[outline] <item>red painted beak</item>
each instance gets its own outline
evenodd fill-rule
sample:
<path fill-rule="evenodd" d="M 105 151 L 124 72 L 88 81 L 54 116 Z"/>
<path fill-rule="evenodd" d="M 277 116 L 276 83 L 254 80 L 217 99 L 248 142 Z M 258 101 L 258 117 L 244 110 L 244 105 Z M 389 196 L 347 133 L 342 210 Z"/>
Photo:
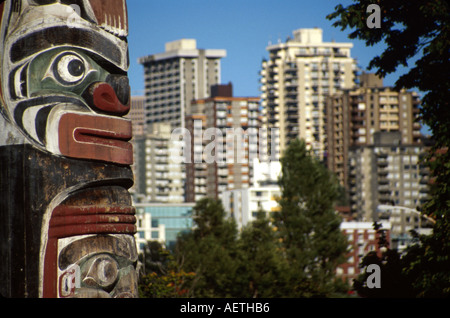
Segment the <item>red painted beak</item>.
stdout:
<path fill-rule="evenodd" d="M 74 158 L 90 159 L 110 162 L 127 165 L 133 164 L 133 150 L 130 141 L 132 137 L 132 130 L 131 121 L 126 119 L 114 117 L 85 113 L 76 113 L 68 112 L 61 116 L 59 123 L 59 148 L 62 155 Z"/>

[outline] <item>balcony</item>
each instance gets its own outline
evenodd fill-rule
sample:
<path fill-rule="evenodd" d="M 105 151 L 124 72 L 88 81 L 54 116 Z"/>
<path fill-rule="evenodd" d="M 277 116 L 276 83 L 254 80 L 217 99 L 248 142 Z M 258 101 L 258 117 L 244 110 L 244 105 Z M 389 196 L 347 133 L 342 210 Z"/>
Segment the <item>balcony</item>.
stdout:
<path fill-rule="evenodd" d="M 298 108 L 295 106 L 288 106 L 285 108 L 285 112 L 289 113 L 290 114 L 294 113 L 298 113 Z"/>
<path fill-rule="evenodd" d="M 383 167 L 384 168 L 388 166 L 388 160 L 387 162 L 386 158 L 379 158 L 378 157 L 377 164 L 379 167 Z"/>
<path fill-rule="evenodd" d="M 381 204 L 382 203 L 390 202 L 392 201 L 392 197 L 390 192 L 386 192 L 386 193 L 379 194 L 379 198 L 378 198 Z"/>
<path fill-rule="evenodd" d="M 293 113 L 289 113 L 288 116 L 289 120 L 295 120 L 295 124 L 297 125 L 297 121 L 299 117 L 299 115 L 295 112 Z"/>
<path fill-rule="evenodd" d="M 389 185 L 380 185 L 378 188 L 378 192 L 381 193 L 387 194 L 388 192 L 390 195 L 391 189 Z"/>
<path fill-rule="evenodd" d="M 294 80 L 289 81 L 285 82 L 285 86 L 289 88 L 297 87 L 298 86 L 298 82 Z"/>
<path fill-rule="evenodd" d="M 295 98 L 289 97 L 287 97 L 284 99 L 285 103 L 296 104 L 298 103 L 298 100 L 294 97 Z"/>

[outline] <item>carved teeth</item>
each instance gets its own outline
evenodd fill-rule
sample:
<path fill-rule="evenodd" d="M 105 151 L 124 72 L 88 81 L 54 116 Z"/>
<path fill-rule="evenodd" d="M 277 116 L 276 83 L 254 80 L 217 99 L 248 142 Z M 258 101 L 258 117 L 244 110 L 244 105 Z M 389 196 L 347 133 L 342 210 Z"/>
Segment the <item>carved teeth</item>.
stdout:
<path fill-rule="evenodd" d="M 122 24 L 121 17 L 119 16 L 112 16 L 106 13 L 105 14 L 105 22 L 100 25 L 100 27 L 109 32 L 117 36 L 127 36 L 128 32 L 126 22 Z"/>

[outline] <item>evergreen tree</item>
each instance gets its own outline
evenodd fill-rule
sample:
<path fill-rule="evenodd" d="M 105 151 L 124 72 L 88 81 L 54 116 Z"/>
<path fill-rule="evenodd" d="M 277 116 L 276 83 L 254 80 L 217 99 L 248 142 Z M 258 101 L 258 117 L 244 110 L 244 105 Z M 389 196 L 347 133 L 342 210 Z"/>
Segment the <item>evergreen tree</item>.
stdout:
<path fill-rule="evenodd" d="M 293 297 L 329 296 L 334 292 L 335 268 L 345 261 L 345 255 L 349 244 L 340 229 L 341 218 L 335 212 L 334 205 L 338 198 L 339 186 L 336 179 L 306 148 L 305 142 L 297 139 L 290 143 L 281 160 L 282 172 L 279 182 L 282 192 L 279 202 L 282 210 L 274 215 L 274 224 L 277 228 L 283 251 L 290 266 L 290 287 Z"/>
<path fill-rule="evenodd" d="M 285 274 L 288 269 L 288 265 L 277 242 L 277 236 L 275 231 L 264 211 L 260 211 L 257 215 L 257 219 L 244 228 L 240 236 L 240 241 L 239 248 L 242 252 L 240 262 L 241 263 L 239 281 L 242 293 L 239 297 L 265 298 L 286 297 L 290 295 L 290 291 L 286 289 L 288 278 Z"/>
<path fill-rule="evenodd" d="M 144 265 L 144 274 L 155 273 L 159 275 L 166 273 L 168 267 L 170 262 L 170 256 L 171 256 L 169 251 L 165 250 L 161 243 L 157 241 L 149 241 L 144 247 L 143 253 L 139 255 L 140 262 Z"/>
<path fill-rule="evenodd" d="M 181 235 L 177 241 L 175 252 L 179 264 L 183 264 L 184 270 L 194 272 L 196 276 L 190 288 L 194 297 L 231 297 L 237 294 L 236 277 L 239 266 L 237 242 L 237 227 L 235 223 L 232 219 L 226 219 L 224 209 L 220 200 L 214 200 L 209 198 L 205 198 L 197 202 L 193 210 L 193 215 L 194 227 L 192 231 Z"/>

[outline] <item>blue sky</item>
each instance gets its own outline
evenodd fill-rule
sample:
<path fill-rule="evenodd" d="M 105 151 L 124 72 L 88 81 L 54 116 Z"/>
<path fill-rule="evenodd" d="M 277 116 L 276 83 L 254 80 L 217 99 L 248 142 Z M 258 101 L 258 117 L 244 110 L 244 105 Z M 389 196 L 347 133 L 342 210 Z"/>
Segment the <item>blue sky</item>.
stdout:
<path fill-rule="evenodd" d="M 183 0 L 159 0 L 128 0 L 128 5 L 130 34 L 128 38 L 131 62 L 129 76 L 133 95 L 142 95 L 144 90 L 143 67 L 136 61 L 140 57 L 165 51 L 165 43 L 183 38 L 193 38 L 197 40 L 197 47 L 204 49 L 226 49 L 227 55 L 222 61 L 222 84 L 233 82 L 234 96 L 259 96 L 258 74 L 262 59 L 268 56 L 266 49 L 269 42 L 276 43 L 279 39 L 284 42 L 294 29 L 318 27 L 323 28 L 323 41 L 353 42 L 352 56 L 356 58 L 361 68 L 366 68 L 371 58 L 382 52 L 383 46 L 368 47 L 361 41 L 350 41 L 348 38 L 349 30 L 343 32 L 338 28 L 332 27 L 333 22 L 326 19 L 326 15 L 332 12 L 337 4 L 347 5 L 352 2 L 348 0 L 318 0 L 312 1 L 290 0 Z M 385 85 L 393 85 L 399 74 L 388 76 L 385 80 Z"/>

